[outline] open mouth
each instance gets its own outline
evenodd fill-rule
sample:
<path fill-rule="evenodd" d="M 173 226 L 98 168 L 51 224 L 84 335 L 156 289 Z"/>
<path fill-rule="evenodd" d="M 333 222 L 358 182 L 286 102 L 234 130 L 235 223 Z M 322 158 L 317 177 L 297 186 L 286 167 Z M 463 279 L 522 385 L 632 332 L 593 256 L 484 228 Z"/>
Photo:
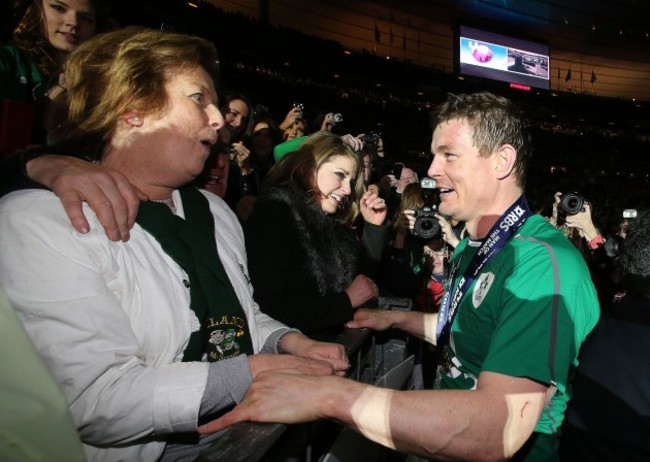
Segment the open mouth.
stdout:
<path fill-rule="evenodd" d="M 215 136 L 214 138 L 210 138 L 202 140 L 201 139 L 201 143 L 208 147 L 210 147 L 216 143 L 217 142 L 217 138 Z"/>
<path fill-rule="evenodd" d="M 449 188 L 439 188 L 438 190 L 441 198 L 445 197 L 448 194 L 454 192 L 454 190 Z"/>
<path fill-rule="evenodd" d="M 217 175 L 208 175 L 206 178 L 207 183 L 212 184 L 220 184 L 222 179 L 222 177 Z"/>

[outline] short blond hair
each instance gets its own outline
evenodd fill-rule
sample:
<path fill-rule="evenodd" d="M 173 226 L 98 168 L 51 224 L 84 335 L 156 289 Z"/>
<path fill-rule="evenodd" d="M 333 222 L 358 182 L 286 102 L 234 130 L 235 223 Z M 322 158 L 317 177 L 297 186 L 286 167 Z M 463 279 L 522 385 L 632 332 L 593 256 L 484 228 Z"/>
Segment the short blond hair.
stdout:
<path fill-rule="evenodd" d="M 138 110 L 144 115 L 161 113 L 167 106 L 168 102 L 165 85 L 169 78 L 183 70 L 203 67 L 215 80 L 218 72 L 218 57 L 214 46 L 205 39 L 181 34 L 171 33 L 140 27 L 128 27 L 111 32 L 98 35 L 82 45 L 71 54 L 66 65 L 65 78 L 67 89 L 57 103 L 63 106 L 58 118 L 58 129 L 51 138 L 56 144 L 95 145 L 95 157 L 114 133 L 119 116 L 128 110 Z"/>

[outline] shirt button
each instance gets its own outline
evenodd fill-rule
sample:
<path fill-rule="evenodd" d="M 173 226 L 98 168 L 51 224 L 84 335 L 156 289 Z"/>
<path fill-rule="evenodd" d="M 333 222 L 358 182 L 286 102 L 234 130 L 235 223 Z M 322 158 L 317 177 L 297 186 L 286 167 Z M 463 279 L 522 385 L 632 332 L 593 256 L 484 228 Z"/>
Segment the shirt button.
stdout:
<path fill-rule="evenodd" d="M 190 286 L 190 282 L 188 280 L 184 279 L 183 282 L 184 286 L 187 288 L 191 287 Z"/>

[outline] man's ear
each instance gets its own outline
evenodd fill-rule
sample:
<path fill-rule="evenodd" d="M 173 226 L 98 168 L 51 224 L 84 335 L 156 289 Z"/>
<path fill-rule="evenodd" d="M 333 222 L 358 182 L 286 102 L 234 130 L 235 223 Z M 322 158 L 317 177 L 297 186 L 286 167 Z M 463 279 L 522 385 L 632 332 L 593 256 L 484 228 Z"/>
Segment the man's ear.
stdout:
<path fill-rule="evenodd" d="M 143 123 L 143 118 L 140 112 L 136 110 L 131 110 L 124 113 L 119 119 L 126 124 L 131 127 L 141 127 Z"/>
<path fill-rule="evenodd" d="M 496 161 L 495 170 L 498 179 L 504 179 L 512 173 L 517 156 L 517 152 L 513 146 L 508 144 L 504 144 L 498 149 L 496 153 Z"/>

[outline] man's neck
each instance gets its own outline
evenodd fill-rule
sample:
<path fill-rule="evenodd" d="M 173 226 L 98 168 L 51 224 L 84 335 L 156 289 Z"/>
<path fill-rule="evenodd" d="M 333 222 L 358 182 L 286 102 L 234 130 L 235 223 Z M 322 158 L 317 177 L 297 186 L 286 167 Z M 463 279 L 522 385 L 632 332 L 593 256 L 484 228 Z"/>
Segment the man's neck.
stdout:
<path fill-rule="evenodd" d="M 466 228 L 468 236 L 472 239 L 477 240 L 481 240 L 485 238 L 493 227 L 503 215 L 519 198 L 524 192 L 518 189 L 507 195 L 501 200 L 495 203 L 491 210 L 473 221 L 466 223 Z"/>

